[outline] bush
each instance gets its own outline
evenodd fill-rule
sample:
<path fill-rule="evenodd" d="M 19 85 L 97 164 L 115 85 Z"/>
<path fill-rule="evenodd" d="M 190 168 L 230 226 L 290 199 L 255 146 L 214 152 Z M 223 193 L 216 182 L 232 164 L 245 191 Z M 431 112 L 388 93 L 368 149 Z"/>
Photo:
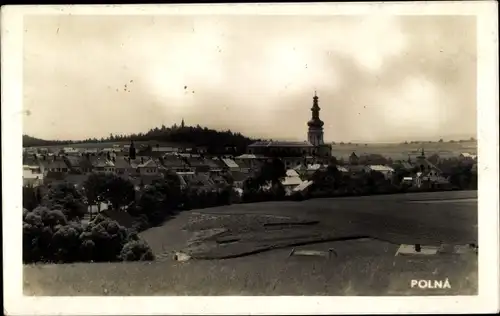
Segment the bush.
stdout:
<path fill-rule="evenodd" d="M 66 217 L 61 210 L 51 210 L 45 207 L 39 207 L 32 211 L 23 209 L 23 259 L 25 263 L 40 262 L 52 262 L 65 263 L 83 261 L 97 261 L 106 262 L 123 260 L 122 258 L 129 260 L 152 260 L 152 253 L 147 244 L 140 240 L 136 233 L 103 216 L 99 215 L 88 224 L 68 221 Z M 128 247 L 124 249 L 125 245 L 137 242 L 140 246 Z M 132 251 L 133 255 L 127 254 Z"/>
<path fill-rule="evenodd" d="M 145 230 L 149 228 L 151 226 L 149 222 L 148 218 L 146 215 L 142 214 L 136 218 L 134 223 L 132 227 L 132 230 L 136 232 L 140 232 Z"/>
<path fill-rule="evenodd" d="M 303 193 L 302 195 L 302 192 L 293 192 L 290 197 L 290 200 L 295 201 L 302 201 L 306 199 Z"/>
<path fill-rule="evenodd" d="M 54 252 L 54 259 L 59 262 L 71 262 L 78 261 L 80 255 L 78 251 L 81 245 L 80 236 L 84 228 L 77 224 L 73 223 L 72 224 L 61 226 L 55 232 L 52 238 L 52 249 Z"/>
<path fill-rule="evenodd" d="M 60 183 L 50 187 L 48 191 L 46 196 L 42 199 L 41 204 L 46 207 L 50 209 L 60 209 L 64 214 L 68 220 L 71 220 L 79 218 L 83 218 L 87 211 L 87 209 L 83 202 L 82 203 L 83 198 L 82 194 L 72 185 L 68 183 Z"/>
<path fill-rule="evenodd" d="M 120 255 L 120 259 L 124 261 L 150 261 L 154 260 L 154 256 L 151 249 L 145 242 L 137 240 L 129 242 L 125 244 L 121 251 Z"/>

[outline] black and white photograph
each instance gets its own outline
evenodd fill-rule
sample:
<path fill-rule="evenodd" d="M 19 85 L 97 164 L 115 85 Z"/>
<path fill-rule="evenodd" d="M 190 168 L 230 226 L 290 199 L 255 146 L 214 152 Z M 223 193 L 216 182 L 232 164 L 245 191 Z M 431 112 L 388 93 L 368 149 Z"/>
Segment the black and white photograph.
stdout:
<path fill-rule="evenodd" d="M 498 311 L 498 24 L 495 1 L 437 2 L 433 4 L 422 2 L 394 3 L 198 5 L 40 6 L 2 7 L 2 144 L 4 248 L 5 310 L 8 314 L 52 314 L 221 313 L 246 314 L 283 313 L 404 312 Z M 193 298 L 176 306 L 175 298 Z"/>

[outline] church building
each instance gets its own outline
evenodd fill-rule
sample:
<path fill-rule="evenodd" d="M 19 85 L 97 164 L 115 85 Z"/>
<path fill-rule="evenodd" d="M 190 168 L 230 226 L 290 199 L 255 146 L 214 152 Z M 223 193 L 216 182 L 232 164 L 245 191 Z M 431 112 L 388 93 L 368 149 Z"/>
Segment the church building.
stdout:
<path fill-rule="evenodd" d="M 312 161 L 315 160 L 325 160 L 326 163 L 331 156 L 331 145 L 324 143 L 324 134 L 323 127 L 324 123 L 320 118 L 319 98 L 315 93 L 311 110 L 312 114 L 311 119 L 307 122 L 308 128 L 307 137 L 307 141 L 300 142 L 294 141 L 259 141 L 248 146 L 247 153 L 249 154 L 267 157 L 277 157 L 289 159 L 294 159 L 301 162 L 305 159 Z"/>
<path fill-rule="evenodd" d="M 332 150 L 331 145 L 324 143 L 324 133 L 323 129 L 324 123 L 320 118 L 319 114 L 320 110 L 318 99 L 319 99 L 315 92 L 313 99 L 313 105 L 311 109 L 312 115 L 311 119 L 307 122 L 308 128 L 308 140 L 315 148 L 315 155 L 321 157 L 330 157 Z"/>

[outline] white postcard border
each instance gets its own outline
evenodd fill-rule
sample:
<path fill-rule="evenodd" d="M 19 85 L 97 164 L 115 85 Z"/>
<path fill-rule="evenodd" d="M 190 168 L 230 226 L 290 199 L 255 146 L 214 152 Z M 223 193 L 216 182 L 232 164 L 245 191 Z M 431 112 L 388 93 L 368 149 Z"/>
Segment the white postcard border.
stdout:
<path fill-rule="evenodd" d="M 497 3 L 493 1 L 364 3 L 312 4 L 177 5 L 173 6 L 157 5 L 63 6 L 2 6 L 2 148 L 4 283 L 4 311 L 10 315 L 52 315 L 165 314 L 317 314 L 458 313 L 495 312 L 499 307 L 499 289 L 498 142 L 498 32 Z M 22 146 L 22 81 L 23 15 L 30 14 L 144 15 L 173 14 L 276 14 L 325 15 L 327 11 L 339 15 L 361 14 L 404 15 L 477 15 L 478 67 L 478 134 L 479 178 L 479 243 L 483 251 L 479 251 L 479 296 L 421 297 L 264 297 L 57 297 L 28 297 L 22 295 L 22 227 L 20 219 L 22 212 L 21 198 L 22 194 L 21 160 Z"/>

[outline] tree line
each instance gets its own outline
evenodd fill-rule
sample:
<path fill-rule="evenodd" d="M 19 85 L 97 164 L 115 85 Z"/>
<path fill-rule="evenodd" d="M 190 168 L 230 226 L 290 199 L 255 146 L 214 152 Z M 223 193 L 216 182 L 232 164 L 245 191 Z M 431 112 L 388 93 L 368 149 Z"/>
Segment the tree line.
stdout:
<path fill-rule="evenodd" d="M 126 228 L 116 222 L 102 215 L 98 215 L 87 223 L 82 220 L 88 212 L 88 206 L 85 201 L 84 194 L 69 183 L 59 183 L 44 190 L 40 187 L 34 188 L 25 187 L 23 194 L 23 262 L 28 263 L 42 262 L 47 263 L 96 262 L 153 260 L 154 256 L 150 248 L 144 241 L 140 240 L 136 232 Z"/>
<path fill-rule="evenodd" d="M 197 126 L 191 126 L 179 127 L 176 125 L 169 127 L 163 126 L 154 128 L 145 133 L 138 133 L 118 135 L 109 134 L 109 137 L 97 139 L 91 138 L 80 141 L 68 141 L 44 140 L 32 137 L 27 135 L 23 135 L 23 147 L 58 145 L 67 145 L 79 143 L 127 142 L 129 141 L 146 142 L 155 142 L 159 143 L 163 142 L 182 143 L 202 147 L 206 147 L 209 153 L 215 153 L 225 152 L 230 148 L 236 153 L 243 153 L 248 145 L 255 141 L 245 136 L 240 133 L 236 133 L 229 130 L 225 131 L 219 131 L 205 127 Z"/>

